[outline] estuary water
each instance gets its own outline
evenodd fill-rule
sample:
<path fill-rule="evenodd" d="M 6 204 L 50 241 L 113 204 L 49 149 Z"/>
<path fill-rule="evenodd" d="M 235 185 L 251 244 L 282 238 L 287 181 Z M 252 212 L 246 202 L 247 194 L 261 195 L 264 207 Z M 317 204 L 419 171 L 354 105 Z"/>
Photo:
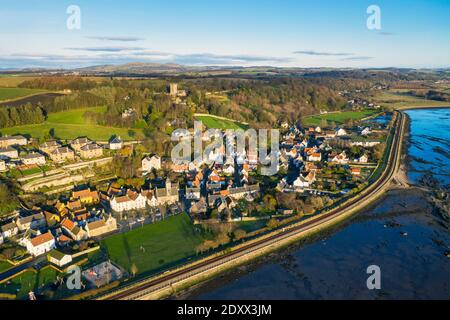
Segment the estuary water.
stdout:
<path fill-rule="evenodd" d="M 350 220 L 330 231 L 272 254 L 257 261 L 229 272 L 178 297 L 185 299 L 228 299 L 232 300 L 263 299 L 289 300 L 294 299 L 450 299 L 450 259 L 447 255 L 450 247 L 450 235 L 448 227 L 428 202 L 424 193 L 416 189 L 391 191 L 383 198 L 372 206 Z M 450 152 L 450 109 L 426 109 L 407 111 L 411 121 L 410 143 L 408 150 L 410 160 L 409 178 L 414 183 L 419 182 L 424 174 L 428 173 L 442 185 L 449 184 Z M 381 273 L 381 290 L 369 290 L 366 283 L 368 277 L 367 268 L 372 265 L 380 266 Z"/>

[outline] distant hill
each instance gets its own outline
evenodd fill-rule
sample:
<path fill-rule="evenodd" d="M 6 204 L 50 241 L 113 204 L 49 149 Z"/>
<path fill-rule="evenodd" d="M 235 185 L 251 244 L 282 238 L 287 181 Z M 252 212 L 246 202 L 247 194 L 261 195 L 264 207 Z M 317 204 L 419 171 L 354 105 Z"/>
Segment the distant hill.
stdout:
<path fill-rule="evenodd" d="M 433 69 L 389 68 L 369 68 L 365 69 L 343 68 L 312 68 L 290 67 L 288 68 L 265 66 L 244 67 L 240 66 L 192 66 L 176 64 L 147 63 L 143 62 L 135 62 L 119 65 L 99 65 L 73 69 L 47 69 L 41 68 L 29 69 L 0 70 L 2 74 L 10 74 L 31 73 L 37 75 L 68 75 L 142 77 L 156 77 L 160 76 L 179 77 L 229 77 L 261 79 L 266 79 L 276 77 L 298 77 L 321 78 L 348 79 L 397 81 L 410 80 L 423 80 L 427 79 L 432 80 L 450 76 L 450 69 L 447 68 Z"/>
<path fill-rule="evenodd" d="M 111 74 L 133 74 L 137 75 L 154 74 L 179 74 L 195 72 L 204 72 L 217 70 L 230 69 L 228 68 L 220 67 L 198 66 L 188 66 L 176 64 L 167 64 L 147 63 L 143 63 L 138 62 L 134 63 L 129 63 L 121 65 L 103 65 L 81 68 L 73 70 L 84 74 L 96 74 L 100 73 Z"/>

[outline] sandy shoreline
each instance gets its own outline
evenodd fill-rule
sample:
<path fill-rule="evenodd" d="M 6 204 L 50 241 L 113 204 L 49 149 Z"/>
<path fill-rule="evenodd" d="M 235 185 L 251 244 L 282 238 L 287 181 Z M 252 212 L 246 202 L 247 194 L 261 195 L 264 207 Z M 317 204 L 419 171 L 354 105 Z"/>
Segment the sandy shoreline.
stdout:
<path fill-rule="evenodd" d="M 394 178 L 394 181 L 396 185 L 396 187 L 405 188 L 409 188 L 411 187 L 409 179 L 407 173 L 407 169 L 405 165 L 403 164 L 401 164 Z"/>

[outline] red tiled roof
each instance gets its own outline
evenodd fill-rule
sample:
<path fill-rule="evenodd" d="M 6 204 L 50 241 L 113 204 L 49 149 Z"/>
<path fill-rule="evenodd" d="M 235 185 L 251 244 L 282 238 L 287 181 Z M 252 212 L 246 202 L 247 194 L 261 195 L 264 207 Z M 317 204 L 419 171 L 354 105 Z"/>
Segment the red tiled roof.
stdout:
<path fill-rule="evenodd" d="M 32 239 L 31 240 L 31 244 L 35 247 L 41 245 L 50 241 L 54 239 L 53 235 L 49 232 L 44 234 L 43 234 Z"/>
<path fill-rule="evenodd" d="M 65 218 L 61 224 L 61 226 L 62 226 L 70 230 L 71 230 L 75 227 L 75 223 L 72 221 L 66 218 L 66 220 Z"/>
<path fill-rule="evenodd" d="M 64 235 L 61 235 L 58 240 L 60 242 L 71 242 L 72 240 L 72 239 Z"/>

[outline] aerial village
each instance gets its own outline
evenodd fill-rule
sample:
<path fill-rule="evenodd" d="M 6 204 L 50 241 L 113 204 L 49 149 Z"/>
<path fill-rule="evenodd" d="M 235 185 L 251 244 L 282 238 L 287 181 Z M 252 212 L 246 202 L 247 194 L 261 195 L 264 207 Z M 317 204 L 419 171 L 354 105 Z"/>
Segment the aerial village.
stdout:
<path fill-rule="evenodd" d="M 17 179 L 22 197 L 46 194 L 44 201 L 29 208 L 20 205 L 0 222 L 0 246 L 23 248 L 11 254 L 11 260 L 40 259 L 44 257 L 47 262 L 59 267 L 68 267 L 76 257 L 98 246 L 99 241 L 113 234 L 124 233 L 145 224 L 154 224 L 175 215 L 187 214 L 194 224 L 217 224 L 311 215 L 349 193 L 362 189 L 376 169 L 382 157 L 390 122 L 364 121 L 337 126 L 325 122 L 322 126 L 303 128 L 297 124 L 279 122 L 281 139 L 278 155 L 278 170 L 276 175 L 269 177 L 261 176 L 258 155 L 246 149 L 227 157 L 225 150 L 234 143 L 225 136 L 222 147 L 209 154 L 209 162 L 201 164 L 192 162 L 176 164 L 169 158 L 143 151 L 139 141 L 124 141 L 118 136 L 111 137 L 110 141 L 91 141 L 88 136 L 69 141 L 50 139 L 41 142 L 31 137 L 17 136 L 0 137 L 0 173 L 11 179 Z M 140 155 L 140 166 L 135 179 L 124 179 L 110 170 L 114 159 L 128 157 L 138 150 Z M 30 172 L 27 176 L 18 177 L 14 173 L 20 170 Z M 182 92 L 175 97 L 180 103 L 186 94 Z M 124 116 L 133 111 L 126 109 Z"/>

